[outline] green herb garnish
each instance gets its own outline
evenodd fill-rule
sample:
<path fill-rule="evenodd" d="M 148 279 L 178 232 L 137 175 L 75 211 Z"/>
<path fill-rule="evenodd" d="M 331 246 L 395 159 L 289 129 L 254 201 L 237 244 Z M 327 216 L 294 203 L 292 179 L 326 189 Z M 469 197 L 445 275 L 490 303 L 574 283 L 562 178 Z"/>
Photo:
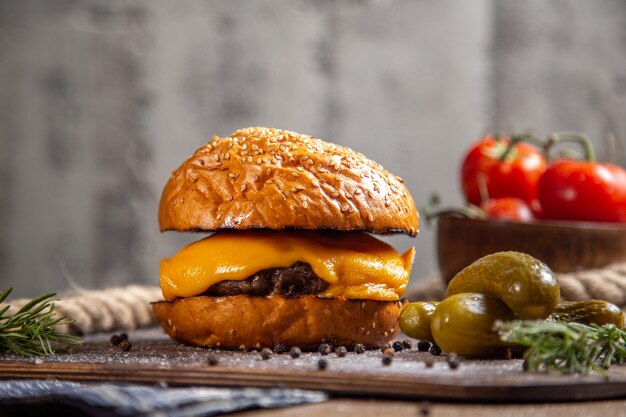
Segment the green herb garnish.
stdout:
<path fill-rule="evenodd" d="M 0 352 L 9 350 L 23 356 L 60 353 L 67 351 L 67 347 L 57 345 L 81 344 L 83 340 L 78 337 L 60 332 L 54 327 L 72 323 L 64 316 L 57 316 L 55 309 L 56 293 L 48 293 L 33 299 L 12 315 L 7 314 L 10 304 L 0 308 Z M 0 293 L 0 304 L 6 299 L 13 289 L 9 288 Z"/>
<path fill-rule="evenodd" d="M 626 331 L 618 328 L 611 324 L 600 326 L 594 324 L 588 325 L 572 322 L 529 321 L 496 322 L 496 329 L 503 341 L 528 347 L 524 354 L 524 365 L 526 370 L 535 372 L 540 371 L 553 372 L 563 374 L 580 374 L 585 375 L 594 371 L 606 378 L 606 370 L 613 364 L 622 364 L 626 362 Z"/>

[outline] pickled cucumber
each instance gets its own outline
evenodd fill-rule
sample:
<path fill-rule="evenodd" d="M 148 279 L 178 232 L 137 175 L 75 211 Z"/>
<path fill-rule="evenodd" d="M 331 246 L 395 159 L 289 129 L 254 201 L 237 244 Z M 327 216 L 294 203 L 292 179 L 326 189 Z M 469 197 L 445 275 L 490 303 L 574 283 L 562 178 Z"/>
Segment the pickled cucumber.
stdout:
<path fill-rule="evenodd" d="M 595 324 L 599 325 L 612 324 L 619 328 L 623 328 L 625 320 L 624 312 L 617 306 L 604 300 L 584 300 L 580 301 L 565 301 L 560 303 L 556 306 L 555 310 L 549 318 L 555 321 L 576 322 L 586 324 Z"/>
<path fill-rule="evenodd" d="M 450 282 L 448 286 L 448 296 L 464 293 L 481 293 L 500 299 L 505 304 L 521 319 L 545 319 L 553 312 L 560 298 L 560 290 L 558 282 L 548 267 L 540 261 L 527 254 L 509 251 L 511 252 L 500 252 L 488 255 L 476 261 L 458 273 Z"/>
<path fill-rule="evenodd" d="M 401 329 L 407 336 L 421 340 L 433 341 L 431 330 L 431 318 L 439 302 L 414 302 L 407 305 L 402 311 L 399 324 Z"/>
<path fill-rule="evenodd" d="M 449 297 L 439 303 L 431 319 L 431 329 L 434 340 L 444 351 L 468 357 L 482 357 L 492 355 L 500 348 L 507 345 L 501 341 L 497 333 L 493 330 L 494 324 L 497 320 L 508 321 L 516 318 L 512 311 L 499 299 L 485 294 L 477 293 L 460 293 Z"/>

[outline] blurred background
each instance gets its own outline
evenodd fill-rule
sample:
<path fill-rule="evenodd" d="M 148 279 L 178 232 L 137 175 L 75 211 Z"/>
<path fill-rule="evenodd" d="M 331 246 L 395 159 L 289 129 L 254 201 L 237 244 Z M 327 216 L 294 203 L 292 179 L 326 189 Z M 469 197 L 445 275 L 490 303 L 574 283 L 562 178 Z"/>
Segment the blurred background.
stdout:
<path fill-rule="evenodd" d="M 131 283 L 158 284 L 158 262 L 198 236 L 159 232 L 156 216 L 160 193 L 172 170 L 214 134 L 224 136 L 239 128 L 259 125 L 294 130 L 354 148 L 403 178 L 419 206 L 436 190 L 447 204 L 461 204 L 458 170 L 466 148 L 486 132 L 532 129 L 542 134 L 557 130 L 577 130 L 590 134 L 600 149 L 609 133 L 622 141 L 626 132 L 626 3 L 622 0 L 589 1 L 583 0 L 438 0 L 258 0 L 254 1 L 144 0 L 90 0 L 22 1 L 0 0 L 0 287 L 14 286 L 15 296 L 32 296 L 73 286 L 96 288 Z M 437 273 L 434 230 L 422 222 L 420 236 L 387 238 L 402 252 L 411 244 L 418 248 L 412 279 L 413 283 Z M 604 155 L 599 154 L 624 165 L 623 154 Z"/>

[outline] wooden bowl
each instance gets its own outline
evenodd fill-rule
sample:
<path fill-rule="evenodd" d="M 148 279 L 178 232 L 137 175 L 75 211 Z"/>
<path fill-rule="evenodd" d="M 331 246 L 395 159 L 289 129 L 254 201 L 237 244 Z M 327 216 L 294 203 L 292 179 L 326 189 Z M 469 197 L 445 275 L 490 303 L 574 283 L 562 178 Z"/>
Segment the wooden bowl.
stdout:
<path fill-rule="evenodd" d="M 527 223 L 504 221 L 472 219 L 449 216 L 443 216 L 438 219 L 437 234 L 437 251 L 439 267 L 443 278 L 447 283 L 462 269 L 481 257 L 495 252 L 511 250 L 527 253 L 543 261 L 555 272 L 569 272 L 586 269 L 600 268 L 613 263 L 626 261 L 626 225 L 607 223 L 575 222 L 537 222 Z"/>

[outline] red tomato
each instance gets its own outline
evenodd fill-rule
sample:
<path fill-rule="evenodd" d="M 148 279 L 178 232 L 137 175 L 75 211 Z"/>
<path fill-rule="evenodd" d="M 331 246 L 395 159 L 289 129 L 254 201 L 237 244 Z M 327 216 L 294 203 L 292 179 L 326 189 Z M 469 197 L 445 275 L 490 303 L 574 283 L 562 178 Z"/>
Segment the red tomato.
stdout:
<path fill-rule="evenodd" d="M 462 184 L 464 195 L 469 203 L 480 206 L 482 201 L 480 187 L 484 184 L 488 198 L 516 197 L 523 200 L 530 206 L 536 198 L 536 186 L 539 178 L 546 169 L 546 161 L 540 150 L 533 146 L 525 143 L 517 143 L 503 161 L 501 158 L 510 143 L 508 138 L 493 139 L 490 135 L 482 139 L 473 146 L 466 155 L 462 165 Z"/>
<path fill-rule="evenodd" d="M 490 199 L 482 205 L 482 208 L 485 212 L 488 218 L 493 219 L 514 221 L 527 222 L 533 220 L 533 213 L 527 204 L 521 199 L 513 197 L 503 197 L 505 198 L 494 199 Z"/>
<path fill-rule="evenodd" d="M 610 222 L 626 222 L 626 170 L 619 166 L 612 164 L 573 160 L 560 160 L 551 164 L 538 182 L 538 196 L 543 212 L 543 218 L 547 219 Z"/>

